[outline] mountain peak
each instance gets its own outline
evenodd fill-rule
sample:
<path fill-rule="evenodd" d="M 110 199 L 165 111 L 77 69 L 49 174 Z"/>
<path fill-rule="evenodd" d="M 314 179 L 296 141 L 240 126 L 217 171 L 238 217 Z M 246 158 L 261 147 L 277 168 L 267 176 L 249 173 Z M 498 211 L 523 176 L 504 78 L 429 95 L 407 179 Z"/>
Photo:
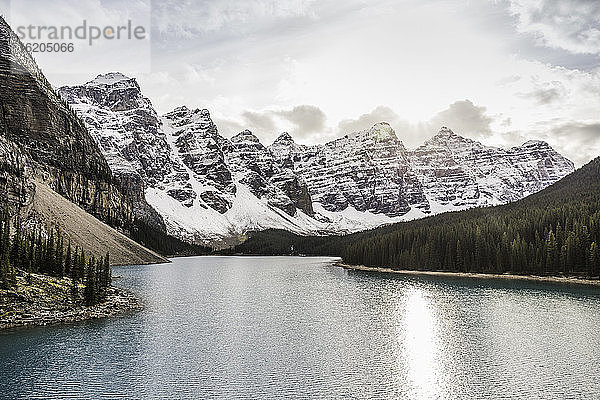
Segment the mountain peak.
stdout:
<path fill-rule="evenodd" d="M 373 125 L 368 131 L 371 135 L 380 140 L 387 139 L 398 139 L 392 127 L 386 122 L 380 122 Z"/>
<path fill-rule="evenodd" d="M 287 132 L 283 132 L 278 136 L 274 142 L 275 143 L 286 143 L 291 142 L 293 143 L 294 141 L 291 135 Z"/>
<path fill-rule="evenodd" d="M 123 81 L 136 80 L 133 78 L 131 78 L 119 72 L 111 72 L 104 74 L 100 74 L 93 80 L 89 84 L 95 84 L 112 85 L 118 82 Z"/>
<path fill-rule="evenodd" d="M 428 140 L 426 141 L 424 145 L 432 144 L 435 145 L 447 145 L 450 143 L 457 143 L 470 142 L 472 140 L 459 135 L 449 128 L 443 125 L 439 130 L 437 134 L 436 134 Z"/>
<path fill-rule="evenodd" d="M 181 118 L 185 118 L 183 117 L 189 118 L 189 113 L 190 115 L 191 111 L 187 106 L 183 105 L 177 107 L 164 115 L 166 118 L 174 120 L 174 119 Z"/>
<path fill-rule="evenodd" d="M 211 118 L 209 110 L 204 108 L 202 109 L 196 109 L 195 108 L 194 113 L 197 114 L 199 113 L 202 118 L 210 119 Z"/>
<path fill-rule="evenodd" d="M 448 137 L 455 136 L 459 136 L 455 133 L 449 128 L 445 126 L 442 126 L 438 132 L 437 136 L 444 136 Z"/>
<path fill-rule="evenodd" d="M 551 147 L 547 142 L 540 140 L 529 140 L 522 145 L 522 147 L 542 147 L 546 148 L 547 147 Z"/>
<path fill-rule="evenodd" d="M 177 107 L 172 111 L 168 114 L 187 115 L 198 115 L 203 118 L 207 118 L 210 119 L 210 113 L 208 109 L 202 109 L 198 108 L 192 109 L 188 108 L 186 105 L 182 105 Z"/>
<path fill-rule="evenodd" d="M 247 141 L 259 143 L 261 142 L 259 140 L 250 130 L 246 129 L 245 130 L 237 134 L 230 139 L 233 142 L 240 142 Z"/>

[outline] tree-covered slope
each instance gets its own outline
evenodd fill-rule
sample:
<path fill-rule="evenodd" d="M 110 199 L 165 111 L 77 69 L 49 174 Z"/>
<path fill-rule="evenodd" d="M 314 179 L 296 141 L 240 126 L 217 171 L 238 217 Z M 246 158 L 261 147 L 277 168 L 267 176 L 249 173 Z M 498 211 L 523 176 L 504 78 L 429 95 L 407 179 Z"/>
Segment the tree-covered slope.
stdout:
<path fill-rule="evenodd" d="M 295 252 L 306 254 L 341 255 L 347 263 L 410 269 L 482 272 L 510 272 L 514 273 L 600 275 L 600 266 L 598 245 L 600 241 L 600 158 L 595 160 L 546 189 L 517 202 L 502 206 L 475 209 L 443 214 L 415 221 L 396 224 L 357 234 L 340 237 L 303 238 L 278 232 L 266 232 L 254 234 L 247 242 L 236 248 L 238 252 L 273 254 L 287 254 L 292 245 Z"/>

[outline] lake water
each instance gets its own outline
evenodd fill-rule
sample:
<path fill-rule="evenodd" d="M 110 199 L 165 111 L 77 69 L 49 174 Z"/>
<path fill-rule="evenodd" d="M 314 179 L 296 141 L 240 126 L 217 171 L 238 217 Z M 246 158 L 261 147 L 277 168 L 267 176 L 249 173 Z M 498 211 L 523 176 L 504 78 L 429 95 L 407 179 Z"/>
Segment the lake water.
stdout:
<path fill-rule="evenodd" d="M 331 259 L 284 257 L 199 257 L 176 259 L 172 264 L 114 268 L 115 284 L 136 292 L 145 302 L 145 310 L 116 318 L 70 325 L 16 330 L 0 333 L 0 398 L 131 398 L 374 399 L 497 399 L 501 398 L 600 399 L 600 288 L 486 279 L 404 277 L 348 271 L 332 266 Z"/>

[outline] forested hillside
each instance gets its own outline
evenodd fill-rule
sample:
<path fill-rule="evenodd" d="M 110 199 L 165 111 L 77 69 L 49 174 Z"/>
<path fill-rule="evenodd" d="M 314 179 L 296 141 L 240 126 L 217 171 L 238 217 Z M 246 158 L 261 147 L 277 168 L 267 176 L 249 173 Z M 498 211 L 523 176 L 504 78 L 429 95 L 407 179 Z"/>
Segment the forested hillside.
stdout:
<path fill-rule="evenodd" d="M 87 258 L 84 250 L 77 247 L 73 248 L 70 243 L 65 243 L 63 235 L 58 231 L 51 231 L 48 237 L 42 237 L 42 231 L 31 231 L 23 227 L 19 219 L 13 227 L 7 211 L 4 211 L 0 226 L 0 289 L 9 289 L 17 287 L 17 275 L 25 275 L 27 284 L 31 284 L 31 273 L 37 273 L 60 278 L 69 277 L 72 283 L 71 295 L 75 303 L 82 301 L 87 305 L 93 305 L 106 300 L 108 290 L 112 281 L 109 257 L 109 253 L 97 260 L 92 256 Z M 15 233 L 11 239 L 10 230 L 14 229 Z M 81 283 L 84 287 L 82 294 L 79 287 Z"/>
<path fill-rule="evenodd" d="M 523 200 L 504 206 L 474 209 L 444 214 L 420 220 L 392 225 L 383 228 L 344 237 L 304 238 L 278 232 L 256 234 L 248 241 L 235 249 L 242 252 L 270 254 L 288 254 L 293 245 L 294 252 L 304 254 L 341 255 L 346 263 L 407 269 L 497 273 L 508 272 L 520 274 L 567 274 L 596 276 L 600 274 L 600 253 L 598 247 L 600 240 L 600 158 L 595 160 L 548 188 Z"/>

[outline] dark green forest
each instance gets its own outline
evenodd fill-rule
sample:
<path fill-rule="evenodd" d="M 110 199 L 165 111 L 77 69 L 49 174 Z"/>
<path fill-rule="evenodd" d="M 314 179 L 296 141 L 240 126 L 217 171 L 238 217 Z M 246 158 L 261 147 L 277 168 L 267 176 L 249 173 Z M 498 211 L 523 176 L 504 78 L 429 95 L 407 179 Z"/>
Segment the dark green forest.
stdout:
<path fill-rule="evenodd" d="M 331 255 L 341 256 L 346 263 L 370 266 L 383 266 L 401 269 L 496 273 L 595 276 L 600 275 L 600 159 L 596 159 L 543 191 L 517 202 L 502 206 L 482 208 L 442 214 L 415 221 L 396 224 L 348 236 L 304 237 L 278 231 L 268 231 L 253 234 L 249 240 L 235 248 L 233 252 L 251 254 L 284 254 Z"/>
<path fill-rule="evenodd" d="M 89 306 L 105 301 L 112 279 L 109 258 L 109 253 L 99 259 L 92 257 L 86 257 L 84 250 L 77 248 L 73 249 L 69 242 L 65 244 L 64 238 L 59 231 L 51 230 L 48 235 L 43 235 L 41 230 L 26 230 L 18 219 L 13 227 L 6 211 L 0 225 L 0 288 L 9 289 L 17 286 L 17 274 L 23 274 L 29 282 L 32 273 L 43 274 L 59 278 L 69 277 L 72 283 L 71 296 L 76 303 L 83 303 Z M 83 291 L 78 285 L 83 283 Z M 14 232 L 11 238 L 11 227 Z"/>
<path fill-rule="evenodd" d="M 210 248 L 188 243 L 181 240 L 152 227 L 141 220 L 136 219 L 128 228 L 129 237 L 138 243 L 164 256 L 180 256 L 203 255 L 210 254 L 213 250 Z"/>

